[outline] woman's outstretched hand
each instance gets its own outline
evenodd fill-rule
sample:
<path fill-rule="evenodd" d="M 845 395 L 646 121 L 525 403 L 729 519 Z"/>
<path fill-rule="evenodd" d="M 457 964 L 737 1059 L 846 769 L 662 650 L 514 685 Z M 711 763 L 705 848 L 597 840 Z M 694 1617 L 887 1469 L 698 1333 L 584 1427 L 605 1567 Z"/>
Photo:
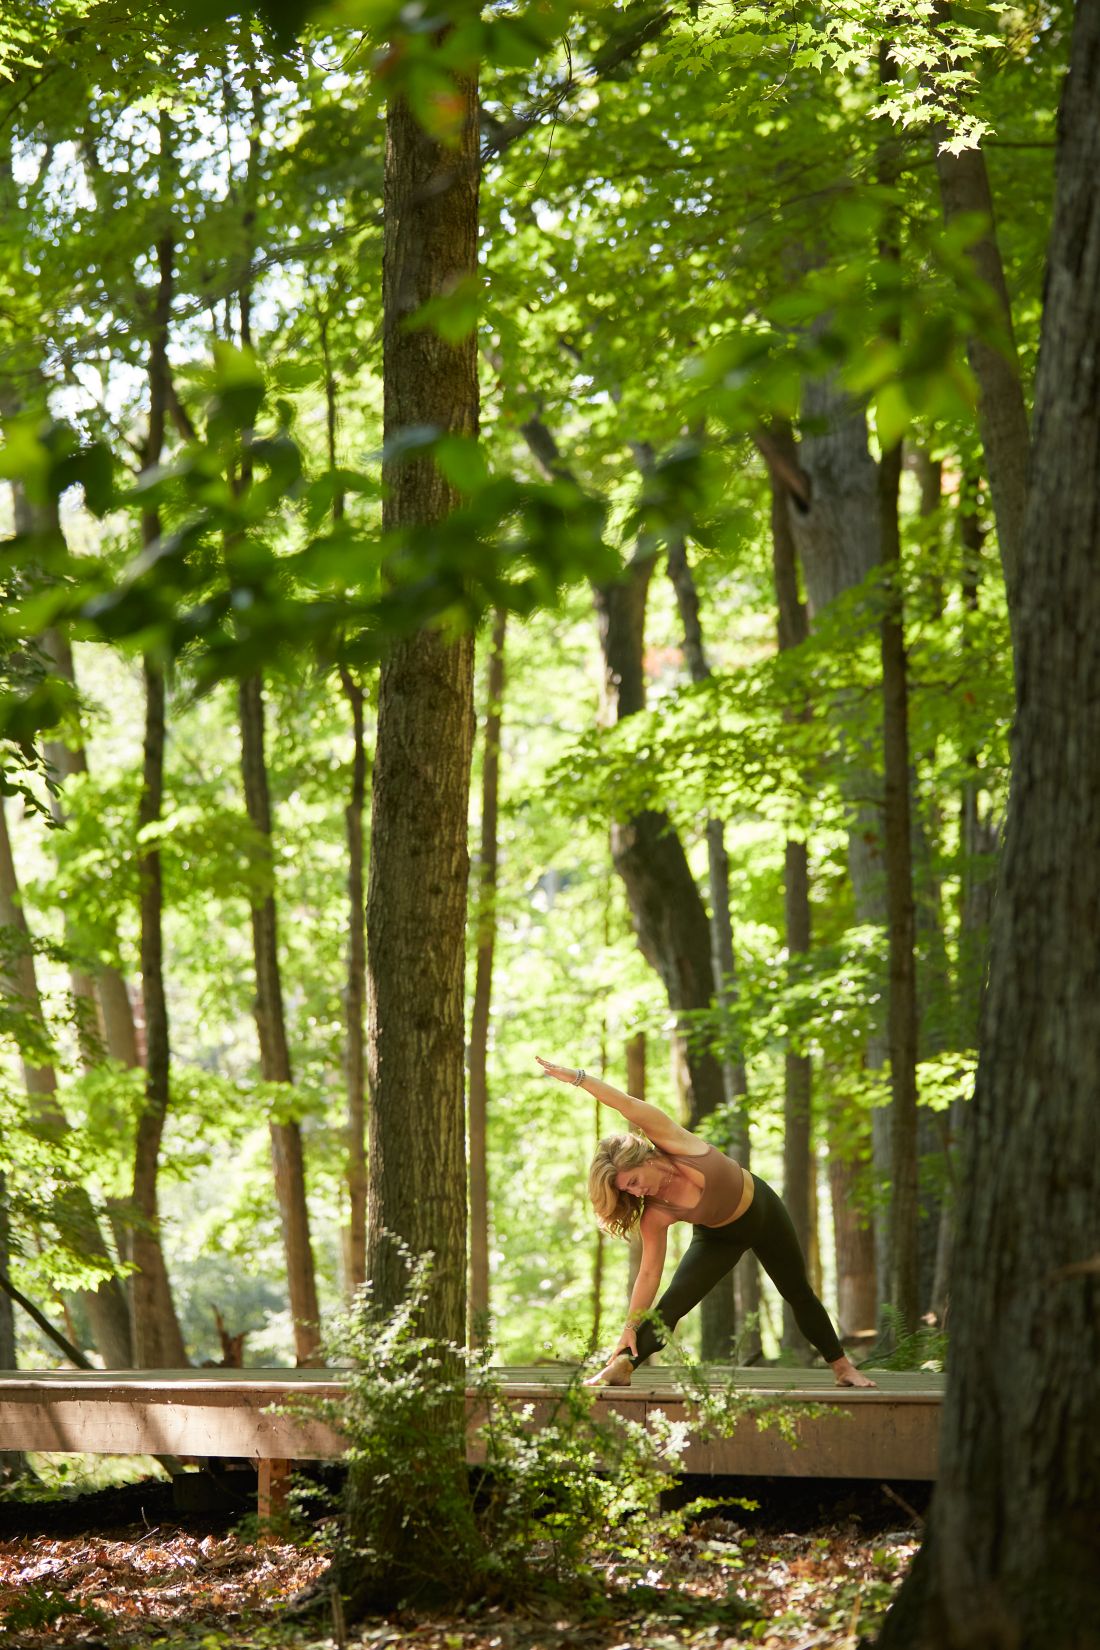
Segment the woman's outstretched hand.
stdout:
<path fill-rule="evenodd" d="M 578 1074 L 578 1068 L 570 1068 L 555 1064 L 536 1055 L 537 1061 L 543 1069 L 545 1075 L 575 1087 Z"/>

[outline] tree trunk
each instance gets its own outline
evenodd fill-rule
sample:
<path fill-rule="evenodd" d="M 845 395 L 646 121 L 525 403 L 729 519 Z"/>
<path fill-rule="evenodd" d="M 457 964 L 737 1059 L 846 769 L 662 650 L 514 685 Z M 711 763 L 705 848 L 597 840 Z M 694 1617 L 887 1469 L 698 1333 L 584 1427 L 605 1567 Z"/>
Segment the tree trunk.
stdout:
<path fill-rule="evenodd" d="M 157 1186 L 160 1147 L 170 1099 L 170 1042 L 163 972 L 161 863 L 159 849 L 142 842 L 141 833 L 159 822 L 162 811 L 165 733 L 165 687 L 163 671 L 146 656 L 144 671 L 146 702 L 143 780 L 138 816 L 142 986 L 146 1049 L 145 1101 L 137 1122 L 133 1177 L 134 1224 L 129 1257 L 137 1268 L 130 1280 L 134 1367 L 142 1368 L 183 1368 L 188 1362 L 174 1306 L 160 1238 Z M 147 518 L 147 542 L 152 543 L 160 532 L 153 519 Z"/>
<path fill-rule="evenodd" d="M 137 1122 L 133 1179 L 134 1226 L 129 1257 L 136 1267 L 130 1283 L 134 1364 L 140 1368 L 178 1368 L 188 1363 L 175 1309 L 161 1243 L 157 1191 L 160 1146 L 170 1101 L 170 1042 L 163 969 L 163 889 L 159 846 L 142 839 L 160 823 L 164 789 L 165 685 L 163 670 L 147 654 L 144 663 L 146 709 L 142 790 L 138 810 L 138 864 L 140 899 L 142 993 L 146 1059 L 145 1101 Z M 167 352 L 175 254 L 174 236 L 167 232 L 156 245 L 159 274 L 149 366 L 150 414 L 142 468 L 149 470 L 161 463 L 165 432 L 168 374 Z M 148 551 L 160 540 L 160 520 L 156 511 L 144 511 L 141 536 Z M 161 164 L 166 165 L 171 151 L 166 115 L 161 118 Z"/>
<path fill-rule="evenodd" d="M 263 850 L 273 881 L 268 895 L 252 904 L 251 913 L 256 988 L 255 1013 L 264 1082 L 293 1085 L 278 953 L 278 928 L 272 851 L 272 814 L 265 753 L 265 714 L 262 679 L 254 675 L 240 680 L 238 695 L 244 793 L 249 819 L 263 841 Z M 320 1344 L 319 1312 L 309 1222 L 302 1135 L 298 1121 L 270 1122 L 275 1194 L 280 1213 L 297 1365 L 316 1363 Z M 251 87 L 248 156 L 242 191 L 242 231 L 247 254 L 247 276 L 238 291 L 241 347 L 251 348 L 251 266 L 254 247 L 263 123 L 263 111 L 259 77 L 254 76 Z M 242 462 L 242 483 L 251 478 L 251 462 L 246 449 Z M 250 33 L 243 50 L 246 62 L 254 52 Z"/>
<path fill-rule="evenodd" d="M 347 1156 L 348 1222 L 345 1232 L 345 1273 L 347 1292 L 352 1295 L 366 1280 L 367 1170 L 366 1147 L 366 1058 L 365 1035 L 366 983 L 365 876 L 363 819 L 366 799 L 367 757 L 364 724 L 365 691 L 346 668 L 340 671 L 342 687 L 352 713 L 353 743 L 351 786 L 345 814 L 348 861 L 349 940 L 345 1002 L 345 1072 L 347 1123 Z"/>
<path fill-rule="evenodd" d="M 497 883 L 499 783 L 506 612 L 499 608 L 494 615 L 487 670 L 481 818 L 481 846 L 477 872 L 475 989 L 471 1013 L 469 1047 L 470 1292 L 469 1305 L 470 1345 L 482 1344 L 488 1337 L 490 1321 L 489 1272 L 489 1196 L 487 1154 L 488 1087 L 487 1072 L 493 961 L 497 921 L 495 904 Z M 598 1303 L 598 1277 L 594 1287 Z"/>
<path fill-rule="evenodd" d="M 1100 592 L 1094 557 L 1100 534 L 1100 122 L 1100 5 L 1078 5 L 1060 118 L 1055 201 L 1036 392 L 1033 475 L 1015 615 L 1018 693 L 1012 788 L 980 1045 L 979 1075 L 969 1123 L 952 1294 L 953 1335 L 937 1487 L 923 1546 L 879 1638 L 883 1647 L 1083 1650 L 1096 1644 L 1100 1597 L 1094 1538 L 1100 1518 L 1100 1430 L 1096 1425 L 1096 1371 L 1100 1361 L 1100 1060 L 1095 1032 L 1096 939 L 1100 908 L 1100 860 L 1096 840 L 1100 795 Z"/>
<path fill-rule="evenodd" d="M 89 1194 L 83 1186 L 66 1186 L 57 1197 L 58 1226 L 83 1257 L 102 1266 L 110 1274 L 95 1289 L 79 1291 L 95 1344 L 107 1367 L 124 1368 L 130 1363 L 130 1323 L 126 1302 L 107 1246 L 103 1239 Z M 7 825 L 4 798 L 0 796 L 0 927 L 14 931 L 15 947 L 2 983 L 4 990 L 35 1023 L 43 1043 L 48 1043 L 48 1032 L 39 994 L 33 951 L 22 905 Z M 25 1057 L 22 1063 L 32 1129 L 46 1140 L 61 1141 L 71 1129 L 56 1096 L 57 1083 L 52 1063 L 34 1063 Z"/>
<path fill-rule="evenodd" d="M 836 1130 L 830 1130 L 829 1175 L 834 1234 L 838 1319 L 842 1338 L 875 1331 L 877 1320 L 874 1238 L 869 1218 L 861 1213 L 856 1203 L 856 1192 L 860 1173 L 859 1166 L 845 1157 Z"/>
<path fill-rule="evenodd" d="M 978 387 L 978 423 L 989 481 L 1011 617 L 1016 610 L 1027 504 L 1030 451 L 1029 427 L 1016 349 L 1011 308 L 997 237 L 994 209 L 984 153 L 980 148 L 966 149 L 955 155 L 940 147 L 944 134 L 936 131 L 934 138 L 942 211 L 948 225 L 963 217 L 972 217 L 976 227 L 967 251 L 977 277 L 990 291 L 1002 335 L 1001 346 L 974 335 L 968 341 L 968 354 Z M 943 15 L 951 8 L 941 0 L 937 10 Z"/>
<path fill-rule="evenodd" d="M 302 1365 L 315 1361 L 319 1345 L 319 1316 L 309 1224 L 301 1130 L 297 1121 L 270 1123 L 276 1201 L 281 1218 L 297 1364 Z M 273 889 L 253 902 L 251 912 L 256 988 L 255 1011 L 260 1051 L 261 1072 L 264 1082 L 292 1085 L 293 1079 L 285 1023 L 279 959 L 276 897 Z M 242 679 L 238 690 L 244 788 L 248 817 L 261 838 L 267 863 L 271 867 L 272 820 L 265 754 L 264 701 L 260 678 L 253 676 Z"/>
<path fill-rule="evenodd" d="M 901 443 L 885 450 L 879 462 L 880 515 L 883 537 L 883 610 L 881 623 L 884 777 L 883 839 L 886 874 L 889 957 L 888 1030 L 891 1090 L 891 1197 L 889 1209 L 889 1253 L 888 1296 L 909 1331 L 916 1327 L 920 1309 L 918 1226 L 917 1101 L 917 1018 L 908 717 L 908 683 L 904 625 L 898 497 L 901 469 Z"/>
<path fill-rule="evenodd" d="M 809 1250 L 813 1231 L 810 1215 L 813 1176 L 812 1145 L 812 1062 L 809 1056 L 788 1047 L 784 1062 L 784 1128 L 783 1173 L 784 1200 L 804 1252 Z M 791 526 L 789 493 L 774 471 L 771 477 L 771 520 L 774 582 L 778 617 L 778 645 L 781 653 L 801 645 L 809 635 L 808 612 L 799 592 L 795 541 Z M 785 941 L 789 957 L 805 956 L 810 951 L 812 931 L 808 847 L 802 839 L 788 839 L 785 845 L 784 872 Z M 798 1328 L 789 1304 L 784 1301 L 782 1347 L 805 1359 L 810 1353 L 809 1343 Z"/>
<path fill-rule="evenodd" d="M 73 969 L 73 993 L 82 1001 L 93 1001 L 98 1009 L 98 1023 L 104 1050 L 109 1057 L 132 1069 L 140 1064 L 132 1005 L 125 979 L 118 969 L 109 964 L 100 964 L 90 981 L 81 969 Z M 82 743 L 72 747 L 55 742 L 45 745 L 45 753 L 63 785 L 66 779 L 88 772 L 86 751 Z M 44 651 L 49 655 L 53 672 L 75 689 L 77 685 L 71 646 L 60 632 L 51 628 L 43 638 Z M 64 795 L 51 798 L 51 808 L 60 824 L 64 821 Z"/>
<path fill-rule="evenodd" d="M 864 582 L 881 560 L 881 545 L 877 467 L 868 451 L 866 417 L 830 377 L 810 379 L 803 389 L 802 418 L 806 431 L 796 451 L 784 454 L 796 466 L 797 484 L 790 488 L 789 520 L 804 574 L 811 623 L 833 600 Z M 850 801 L 848 860 L 857 922 L 885 928 L 886 914 L 884 891 L 881 806 L 866 800 L 873 789 L 866 770 L 856 761 L 843 782 Z M 872 1163 L 877 1184 L 886 1186 L 893 1166 L 889 1109 L 880 1106 L 872 1114 Z M 889 1244 L 886 1221 L 874 1219 L 876 1286 L 882 1300 L 888 1275 Z M 866 1042 L 865 1063 L 870 1071 L 883 1070 L 887 1056 L 885 1029 L 880 1017 L 872 1026 Z"/>
<path fill-rule="evenodd" d="M 0 1288 L 0 1371 L 13 1373 L 18 1367 L 13 1303 L 9 1294 Z M 10 1268 L 10 1230 L 8 1212 L 6 1178 L 0 1171 L 0 1273 L 6 1276 Z M 26 1473 L 26 1457 L 21 1451 L 0 1451 L 0 1487 L 13 1483 Z"/>
<path fill-rule="evenodd" d="M 372 794 L 372 826 L 367 908 L 368 960 L 368 1054 L 371 1094 L 368 1270 L 378 1308 L 388 1312 L 406 1295 L 407 1271 L 399 1246 L 434 1255 L 424 1331 L 460 1343 L 466 1327 L 467 1237 L 464 1083 L 464 993 L 468 810 L 474 723 L 472 634 L 453 641 L 434 630 L 397 643 L 382 665 Z M 407 325 L 425 303 L 476 277 L 478 225 L 478 93 L 472 64 L 468 73 L 450 71 L 452 109 L 461 123 L 450 146 L 424 131 L 402 99 L 388 106 L 384 195 L 383 328 L 385 440 L 383 528 L 393 533 L 442 520 L 458 506 L 459 494 L 421 447 L 414 455 L 393 451 L 400 433 L 426 427 L 471 438 L 479 427 L 476 335 L 448 342 L 430 328 Z M 437 1438 L 433 1501 L 409 1508 L 351 1466 L 348 1491 L 348 1538 L 353 1549 L 368 1528 L 375 1533 L 376 1561 L 359 1561 L 350 1577 L 353 1609 L 390 1602 L 429 1580 L 446 1587 L 438 1555 L 462 1545 L 439 1526 L 444 1506 L 459 1525 L 467 1506 L 464 1414 L 426 1403 L 424 1423 Z"/>

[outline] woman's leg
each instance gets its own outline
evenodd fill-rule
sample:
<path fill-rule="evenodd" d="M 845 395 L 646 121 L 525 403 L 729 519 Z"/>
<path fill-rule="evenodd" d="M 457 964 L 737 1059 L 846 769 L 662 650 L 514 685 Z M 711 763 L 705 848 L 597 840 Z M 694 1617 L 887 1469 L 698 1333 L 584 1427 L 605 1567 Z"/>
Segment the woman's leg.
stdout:
<path fill-rule="evenodd" d="M 734 1267 L 749 1245 L 747 1237 L 735 1239 L 725 1228 L 710 1229 L 696 1226 L 690 1245 L 677 1267 L 669 1286 L 655 1306 L 656 1314 L 671 1332 L 682 1317 L 702 1300 L 714 1285 Z M 665 1341 L 648 1320 L 637 1331 L 638 1354 L 631 1361 L 635 1367 L 653 1354 Z"/>
<path fill-rule="evenodd" d="M 790 1215 L 773 1189 L 755 1176 L 754 1209 L 759 1202 L 762 1218 L 758 1235 L 752 1242 L 753 1250 L 783 1298 L 790 1304 L 799 1328 L 830 1365 L 844 1356 L 843 1349 L 827 1312 L 813 1290 L 809 1280 L 806 1265 Z"/>

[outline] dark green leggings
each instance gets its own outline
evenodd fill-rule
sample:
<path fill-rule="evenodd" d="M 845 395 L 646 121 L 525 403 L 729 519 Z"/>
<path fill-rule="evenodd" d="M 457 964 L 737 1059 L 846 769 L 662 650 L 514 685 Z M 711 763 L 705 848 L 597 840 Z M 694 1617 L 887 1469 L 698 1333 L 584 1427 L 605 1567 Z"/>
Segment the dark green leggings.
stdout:
<path fill-rule="evenodd" d="M 799 1329 L 829 1364 L 844 1354 L 827 1311 L 813 1292 L 793 1223 L 779 1197 L 767 1183 L 754 1175 L 754 1198 L 745 1215 L 721 1228 L 693 1226 L 693 1238 L 668 1287 L 656 1306 L 656 1313 L 670 1331 L 736 1264 L 747 1250 L 752 1250 L 785 1300 L 791 1305 Z M 636 1367 L 664 1343 L 652 1324 L 646 1321 L 638 1331 L 638 1354 L 632 1360 Z"/>

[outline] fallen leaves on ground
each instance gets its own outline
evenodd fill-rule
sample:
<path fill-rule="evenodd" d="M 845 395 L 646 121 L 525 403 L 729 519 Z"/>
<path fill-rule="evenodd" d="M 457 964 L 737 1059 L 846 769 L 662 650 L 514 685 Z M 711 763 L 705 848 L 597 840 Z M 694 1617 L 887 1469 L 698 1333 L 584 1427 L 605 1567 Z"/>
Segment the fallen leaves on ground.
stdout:
<path fill-rule="evenodd" d="M 172 1647 L 223 1650 L 252 1646 L 337 1650 L 341 1642 L 371 1650 L 732 1650 L 732 1646 L 759 1645 L 765 1650 L 853 1650 L 872 1635 L 919 1542 L 913 1530 L 869 1537 L 854 1526 L 829 1527 L 818 1533 L 753 1535 L 726 1518 L 710 1518 L 663 1542 L 656 1561 L 609 1555 L 602 1567 L 608 1604 L 607 1613 L 571 1612 L 566 1604 L 515 1609 L 487 1607 L 469 1613 L 405 1615 L 348 1627 L 328 1615 L 298 1622 L 285 1615 L 290 1600 L 323 1582 L 328 1560 L 317 1548 L 285 1542 L 252 1542 L 233 1534 L 200 1536 L 163 1529 L 57 1540 L 34 1537 L 0 1542 L 0 1644 L 16 1650 L 46 1650 L 46 1646 Z"/>

